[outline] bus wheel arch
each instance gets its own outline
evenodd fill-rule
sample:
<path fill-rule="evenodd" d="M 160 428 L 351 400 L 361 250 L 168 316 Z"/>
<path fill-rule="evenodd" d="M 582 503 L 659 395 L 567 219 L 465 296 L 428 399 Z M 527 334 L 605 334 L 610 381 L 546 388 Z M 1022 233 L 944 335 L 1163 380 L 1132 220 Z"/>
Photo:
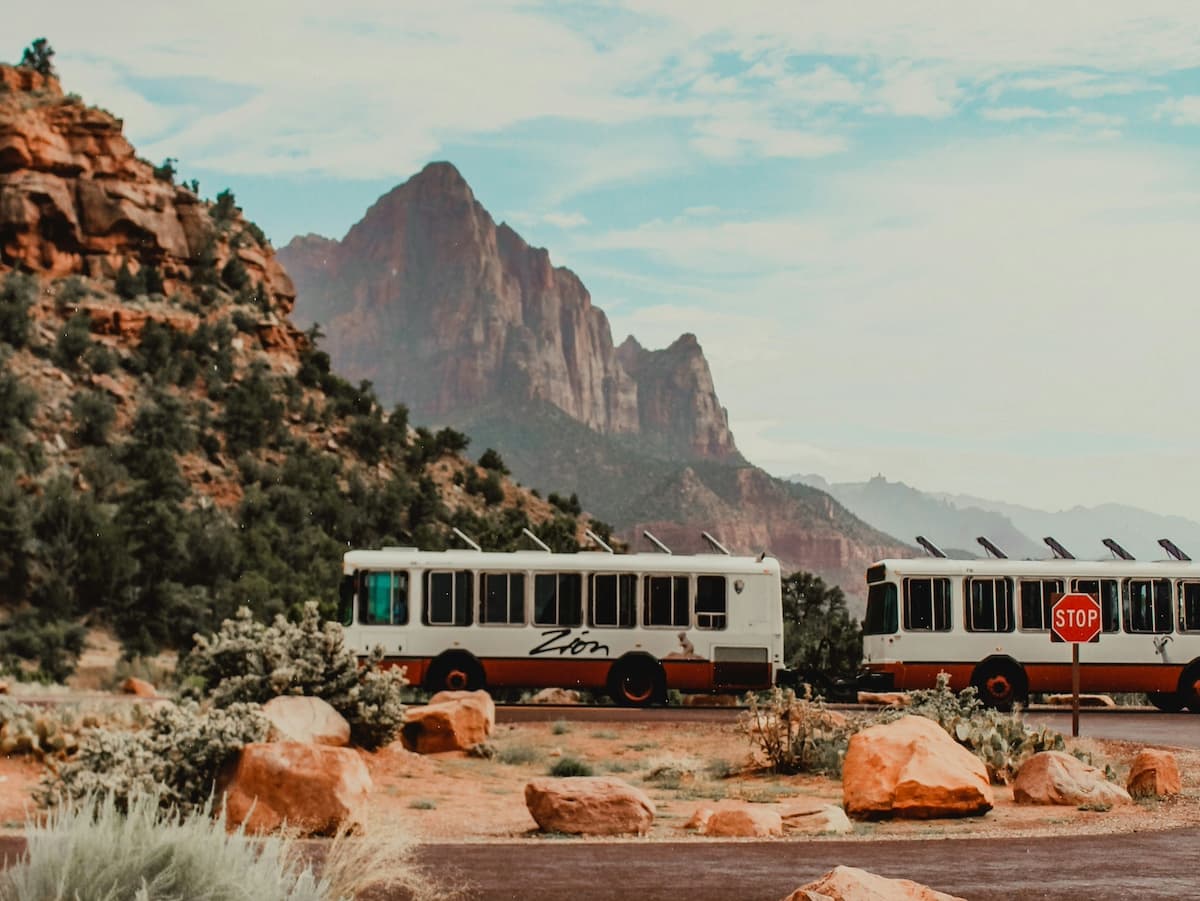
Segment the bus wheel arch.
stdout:
<path fill-rule="evenodd" d="M 482 665 L 474 655 L 466 651 L 449 651 L 440 655 L 432 661 L 426 673 L 424 684 L 425 688 L 433 692 L 444 691 L 470 691 L 484 688 L 486 679 Z"/>
<path fill-rule="evenodd" d="M 1180 676 L 1177 696 L 1180 709 L 1186 707 L 1191 713 L 1200 713 L 1200 657 L 1187 665 L 1183 670 Z"/>
<path fill-rule="evenodd" d="M 1011 710 L 1014 704 L 1025 704 L 1028 696 L 1028 681 L 1024 668 L 1013 657 L 1003 656 L 993 656 L 984 659 L 975 668 L 972 674 L 970 684 L 976 688 L 980 700 L 985 706 L 1003 711 Z"/>
<path fill-rule="evenodd" d="M 610 669 L 607 681 L 607 692 L 616 704 L 623 706 L 643 707 L 666 700 L 666 677 L 660 662 L 648 654 L 634 653 L 623 656 L 614 663 Z"/>

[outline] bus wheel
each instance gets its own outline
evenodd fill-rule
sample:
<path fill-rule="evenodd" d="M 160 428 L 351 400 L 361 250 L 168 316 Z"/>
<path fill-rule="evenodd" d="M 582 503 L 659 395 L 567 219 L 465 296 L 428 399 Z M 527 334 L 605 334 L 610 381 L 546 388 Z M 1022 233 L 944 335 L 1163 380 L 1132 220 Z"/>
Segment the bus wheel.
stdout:
<path fill-rule="evenodd" d="M 609 693 L 615 703 L 623 706 L 642 707 L 664 700 L 666 694 L 665 679 L 660 666 L 650 659 L 637 657 L 620 661 L 613 666 L 608 683 Z"/>
<path fill-rule="evenodd" d="M 470 656 L 460 654 L 439 658 L 431 665 L 425 678 L 425 687 L 431 691 L 470 691 L 484 688 L 484 674 L 477 660 Z"/>
<path fill-rule="evenodd" d="M 1027 681 L 1021 666 L 1010 660 L 995 659 L 985 661 L 975 668 L 971 683 L 977 690 L 979 698 L 985 706 L 1007 712 L 1016 704 L 1024 704 L 1027 698 Z"/>
<path fill-rule="evenodd" d="M 1180 678 L 1179 689 L 1177 694 L 1180 707 L 1186 707 L 1191 713 L 1200 713 L 1200 663 L 1194 663 L 1186 668 Z"/>
<path fill-rule="evenodd" d="M 1174 713 L 1181 711 L 1184 705 L 1184 703 L 1178 692 L 1149 692 L 1148 696 L 1150 703 L 1157 709 L 1163 712 Z"/>

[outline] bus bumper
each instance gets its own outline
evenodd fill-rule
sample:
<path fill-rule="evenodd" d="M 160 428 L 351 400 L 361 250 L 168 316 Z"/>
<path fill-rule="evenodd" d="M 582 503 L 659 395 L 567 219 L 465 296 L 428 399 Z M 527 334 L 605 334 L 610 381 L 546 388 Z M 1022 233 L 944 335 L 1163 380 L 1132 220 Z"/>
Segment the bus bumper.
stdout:
<path fill-rule="evenodd" d="M 895 673 L 891 671 L 873 670 L 863 670 L 858 673 L 855 684 L 858 691 L 882 692 L 895 690 Z"/>

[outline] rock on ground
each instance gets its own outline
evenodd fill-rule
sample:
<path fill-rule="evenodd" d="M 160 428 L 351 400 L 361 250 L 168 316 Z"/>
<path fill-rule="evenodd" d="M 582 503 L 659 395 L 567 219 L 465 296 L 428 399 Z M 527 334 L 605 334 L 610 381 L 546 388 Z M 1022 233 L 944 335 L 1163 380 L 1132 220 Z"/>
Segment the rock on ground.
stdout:
<path fill-rule="evenodd" d="M 1132 762 L 1126 788 L 1132 798 L 1166 797 L 1179 794 L 1181 790 L 1181 779 L 1177 759 L 1171 751 L 1147 748 L 1140 751 Z"/>
<path fill-rule="evenodd" d="M 702 834 L 715 837 L 762 837 L 781 836 L 784 830 L 782 817 L 777 805 L 765 805 L 733 800 L 723 800 L 711 808 L 703 807 L 697 810 L 684 828 L 695 828 Z"/>
<path fill-rule="evenodd" d="M 231 829 L 241 825 L 251 834 L 275 832 L 284 826 L 305 836 L 334 834 L 344 829 L 362 829 L 372 782 L 365 764 L 355 750 L 312 744 L 280 742 L 250 744 L 243 749 L 234 765 L 218 781 L 227 823 Z"/>
<path fill-rule="evenodd" d="M 1084 805 L 1107 806 L 1132 802 L 1129 794 L 1121 787 L 1107 781 L 1102 771 L 1085 763 L 1072 755 L 1061 751 L 1045 751 L 1034 755 L 1022 765 L 1013 784 L 1013 796 L 1016 803 L 1073 806 Z"/>
<path fill-rule="evenodd" d="M 864 729 L 851 737 L 843 765 L 843 794 L 845 811 L 852 817 L 870 819 L 890 817 L 913 818 L 955 817 L 981 815 L 992 808 L 994 800 L 984 763 L 953 740 L 937 723 L 916 715 Z"/>
<path fill-rule="evenodd" d="M 483 690 L 471 692 L 440 692 L 435 694 L 428 705 L 421 707 L 409 707 L 405 712 L 405 720 L 401 735 L 406 746 L 422 754 L 447 751 L 466 750 L 485 741 L 493 730 L 495 721 L 495 705 L 489 694 Z"/>
<path fill-rule="evenodd" d="M 328 702 L 320 698 L 305 696 L 281 696 L 269 700 L 262 708 L 262 712 L 271 724 L 267 740 L 318 744 L 341 747 L 350 744 L 350 725 Z"/>
<path fill-rule="evenodd" d="M 558 705 L 573 705 L 581 703 L 581 696 L 579 691 L 572 689 L 566 689 L 554 687 L 541 689 L 529 698 L 529 703 L 535 704 Z"/>
<path fill-rule="evenodd" d="M 801 887 L 788 896 L 784 901 L 966 901 L 961 898 L 940 892 L 910 880 L 886 878 L 858 868 L 843 866 L 838 866 L 820 878 Z"/>
<path fill-rule="evenodd" d="M 905 692 L 880 692 L 858 691 L 857 696 L 857 702 L 861 704 L 874 704 L 898 707 L 906 707 L 910 705 L 911 701 L 910 695 Z"/>
<path fill-rule="evenodd" d="M 158 695 L 154 685 L 144 680 L 133 677 L 129 677 L 124 680 L 120 687 L 122 693 L 145 698 L 156 698 Z"/>
<path fill-rule="evenodd" d="M 543 778 L 532 779 L 525 787 L 525 801 L 531 815 L 542 831 L 587 835 L 647 834 L 652 826 L 656 810 L 654 803 L 643 791 L 619 779 L 604 777 Z"/>

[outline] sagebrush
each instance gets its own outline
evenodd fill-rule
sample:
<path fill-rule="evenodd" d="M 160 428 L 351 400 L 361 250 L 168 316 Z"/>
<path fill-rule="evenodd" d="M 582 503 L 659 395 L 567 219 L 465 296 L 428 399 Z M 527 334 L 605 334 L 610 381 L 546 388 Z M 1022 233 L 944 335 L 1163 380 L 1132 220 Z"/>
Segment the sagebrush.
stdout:
<path fill-rule="evenodd" d="M 811 700 L 798 697 L 793 690 L 777 687 L 761 696 L 751 694 L 747 696 L 747 710 L 739 715 L 739 726 L 762 753 L 773 769 L 782 772 L 814 772 L 839 775 L 850 737 L 857 729 L 857 724 L 839 713 L 827 709 L 822 699 Z"/>
<path fill-rule="evenodd" d="M 255 620 L 249 608 L 241 608 L 233 619 L 225 620 L 215 635 L 197 635 L 193 649 L 181 663 L 181 672 L 219 707 L 245 702 L 262 703 L 280 695 L 304 695 L 323 698 L 349 721 L 353 742 L 371 750 L 395 739 L 405 716 L 400 693 L 407 683 L 401 669 L 379 669 L 384 650 L 377 646 L 362 664 L 345 642 L 341 624 L 322 620 L 317 603 L 305 604 L 300 619 L 293 623 L 280 614 L 270 626 Z"/>
<path fill-rule="evenodd" d="M 48 772 L 37 792 L 36 800 L 44 806 L 71 806 L 91 797 L 104 796 L 121 811 L 133 809 L 144 795 L 154 795 L 163 806 L 185 813 L 204 808 L 210 801 L 220 769 L 234 758 L 245 745 L 265 739 L 269 725 L 257 704 L 235 703 L 225 708 L 203 710 L 194 702 L 155 706 L 143 727 L 135 730 L 90 729 L 83 732 L 76 755 Z"/>

